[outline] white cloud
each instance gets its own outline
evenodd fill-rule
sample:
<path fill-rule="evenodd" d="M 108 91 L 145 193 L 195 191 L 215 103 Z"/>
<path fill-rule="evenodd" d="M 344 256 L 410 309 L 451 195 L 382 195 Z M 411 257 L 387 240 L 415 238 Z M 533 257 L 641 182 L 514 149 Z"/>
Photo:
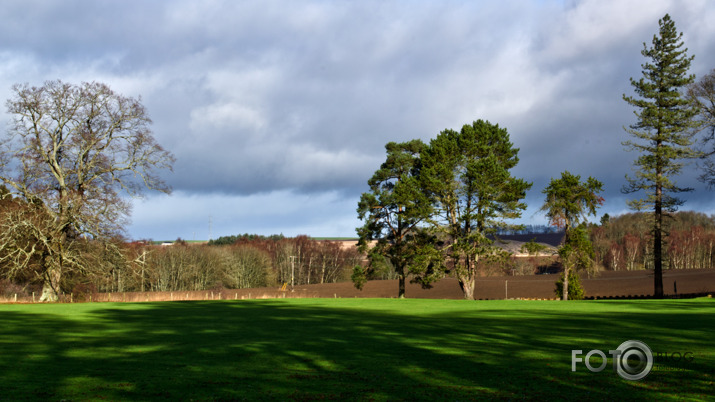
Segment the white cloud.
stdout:
<path fill-rule="evenodd" d="M 243 105 L 236 103 L 226 103 L 222 104 L 214 104 L 197 108 L 191 112 L 191 119 L 190 128 L 196 133 L 204 133 L 213 129 L 228 130 L 238 130 L 247 129 L 256 131 L 262 129 L 266 124 L 266 119 L 259 110 L 250 106 Z"/>
<path fill-rule="evenodd" d="M 613 47 L 622 45 L 636 34 L 646 29 L 655 32 L 652 28 L 657 27 L 657 20 L 663 16 L 669 8 L 669 1 L 620 1 L 587 0 L 578 3 L 573 7 L 552 16 L 547 23 L 541 27 L 544 33 L 545 47 L 542 58 L 562 62 L 570 61 L 575 62 L 591 61 L 605 51 L 612 50 Z M 639 45 L 645 40 L 632 41 Z"/>

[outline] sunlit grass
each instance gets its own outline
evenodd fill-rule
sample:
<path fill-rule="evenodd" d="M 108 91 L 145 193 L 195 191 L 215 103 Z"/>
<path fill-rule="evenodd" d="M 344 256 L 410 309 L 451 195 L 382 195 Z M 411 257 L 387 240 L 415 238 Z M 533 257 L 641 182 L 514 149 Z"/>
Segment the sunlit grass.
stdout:
<path fill-rule="evenodd" d="M 283 299 L 277 300 L 31 305 L 0 305 L 0 395 L 7 399 L 138 400 L 173 399 L 349 399 L 469 400 L 474 399 L 702 399 L 712 394 L 715 362 L 715 303 L 712 299 L 560 302 L 556 301 L 486 301 L 367 299 Z M 642 382 L 625 381 L 610 369 L 591 374 L 583 365 L 571 372 L 571 349 L 613 349 L 630 338 L 646 342 L 654 352 L 693 352 L 693 361 L 660 361 Z"/>

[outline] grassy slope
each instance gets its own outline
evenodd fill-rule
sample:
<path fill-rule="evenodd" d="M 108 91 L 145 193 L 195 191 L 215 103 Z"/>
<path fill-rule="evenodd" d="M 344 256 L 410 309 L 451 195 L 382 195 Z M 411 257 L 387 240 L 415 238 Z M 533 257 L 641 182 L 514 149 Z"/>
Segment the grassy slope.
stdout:
<path fill-rule="evenodd" d="M 712 299 L 645 301 L 552 302 L 366 299 L 297 299 L 203 302 L 66 304 L 62 305 L 0 305 L 0 394 L 11 399 L 99 399 L 119 400 L 176 399 L 381 399 L 466 400 L 489 398 L 508 399 L 658 399 L 705 398 L 713 392 L 715 357 L 715 303 Z M 629 338 L 643 340 L 655 351 L 694 352 L 694 361 L 659 363 L 644 381 L 627 382 L 609 369 L 593 374 L 580 365 L 578 372 L 571 372 L 571 349 L 613 349 Z"/>

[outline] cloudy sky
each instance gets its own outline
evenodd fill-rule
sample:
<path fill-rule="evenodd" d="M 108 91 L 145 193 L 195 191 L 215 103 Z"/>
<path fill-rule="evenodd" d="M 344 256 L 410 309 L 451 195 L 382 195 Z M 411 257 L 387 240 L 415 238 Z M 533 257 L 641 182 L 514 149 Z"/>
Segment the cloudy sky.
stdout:
<path fill-rule="evenodd" d="M 543 201 L 542 188 L 563 170 L 600 179 L 606 186 L 604 213 L 615 214 L 628 212 L 620 189 L 636 155 L 625 151 L 620 143 L 628 138 L 622 127 L 635 123 L 633 110 L 622 99 L 622 94 L 633 94 L 628 78 L 641 76 L 642 48 L 658 30 L 658 20 L 669 12 L 695 60 L 690 71 L 700 77 L 715 67 L 715 3 L 707 1 L 626 0 L 558 1 L 270 1 L 144 1 L 23 1 L 4 1 L 0 10 L 0 99 L 9 99 L 12 83 L 39 84 L 55 78 L 68 82 L 101 81 L 126 96 L 141 97 L 152 118 L 155 138 L 176 156 L 175 170 L 165 178 L 174 190 L 171 196 L 150 194 L 136 201 L 128 233 L 131 238 L 196 239 L 243 233 L 325 236 L 354 236 L 358 220 L 355 211 L 360 194 L 367 190 L 366 182 L 384 159 L 386 142 L 434 138 L 440 131 L 483 119 L 507 128 L 521 156 L 513 174 L 534 182 L 523 223 L 545 223 L 537 211 Z M 692 169 L 685 171 L 679 183 L 695 187 L 684 208 L 715 214 L 714 193 L 693 179 L 698 173 Z M 10 118 L 3 109 L 0 118 L 4 124 Z"/>

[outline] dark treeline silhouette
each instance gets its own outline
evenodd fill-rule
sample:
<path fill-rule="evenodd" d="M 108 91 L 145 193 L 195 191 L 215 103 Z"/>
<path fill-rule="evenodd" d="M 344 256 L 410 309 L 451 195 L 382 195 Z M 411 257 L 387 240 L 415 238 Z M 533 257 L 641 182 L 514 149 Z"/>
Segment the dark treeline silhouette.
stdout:
<path fill-rule="evenodd" d="M 239 241 L 250 240 L 248 241 L 259 240 L 270 240 L 277 241 L 285 239 L 285 236 L 282 234 L 275 234 L 268 236 L 253 234 L 246 233 L 241 235 L 236 235 L 222 236 L 216 239 L 212 239 L 208 241 L 208 245 L 231 245 L 236 243 Z"/>

